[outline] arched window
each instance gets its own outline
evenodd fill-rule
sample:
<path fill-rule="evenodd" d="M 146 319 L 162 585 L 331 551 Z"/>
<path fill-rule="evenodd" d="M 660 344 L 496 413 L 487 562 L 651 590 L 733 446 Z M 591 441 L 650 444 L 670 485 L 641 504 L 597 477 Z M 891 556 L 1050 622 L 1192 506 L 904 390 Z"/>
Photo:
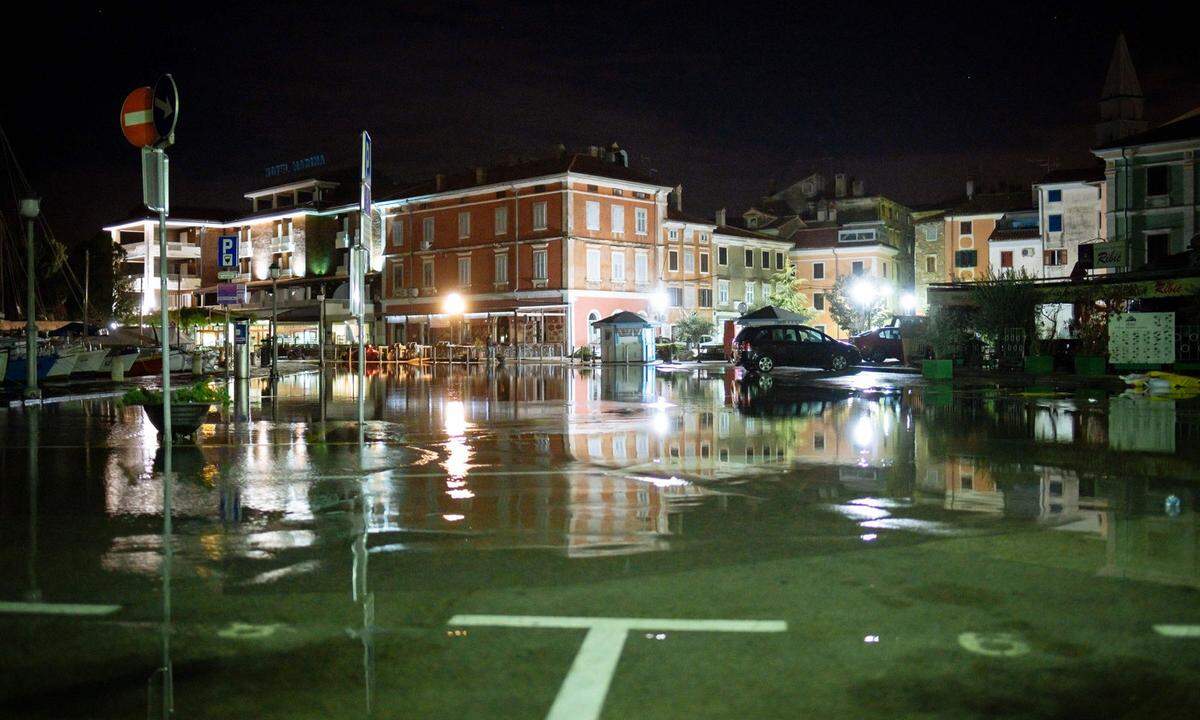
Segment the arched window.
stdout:
<path fill-rule="evenodd" d="M 600 343 L 601 337 L 600 330 L 593 325 L 593 323 L 601 319 L 598 311 L 593 310 L 587 315 L 587 320 L 589 332 L 589 342 L 592 344 L 596 344 Z"/>

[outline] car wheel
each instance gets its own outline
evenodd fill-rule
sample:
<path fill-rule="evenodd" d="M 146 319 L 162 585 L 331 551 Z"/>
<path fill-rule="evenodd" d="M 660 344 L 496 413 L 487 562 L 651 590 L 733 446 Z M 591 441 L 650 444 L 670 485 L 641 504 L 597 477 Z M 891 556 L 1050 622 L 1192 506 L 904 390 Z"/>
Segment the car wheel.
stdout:
<path fill-rule="evenodd" d="M 846 369 L 848 362 L 847 358 L 843 355 L 838 354 L 833 356 L 830 362 L 830 369 L 839 372 Z"/>
<path fill-rule="evenodd" d="M 768 373 L 773 369 L 774 365 L 773 359 L 766 355 L 759 357 L 756 363 L 756 367 L 759 372 Z"/>
<path fill-rule="evenodd" d="M 757 385 L 760 390 L 769 390 L 773 385 L 773 378 L 766 375 L 760 375 L 757 379 Z"/>

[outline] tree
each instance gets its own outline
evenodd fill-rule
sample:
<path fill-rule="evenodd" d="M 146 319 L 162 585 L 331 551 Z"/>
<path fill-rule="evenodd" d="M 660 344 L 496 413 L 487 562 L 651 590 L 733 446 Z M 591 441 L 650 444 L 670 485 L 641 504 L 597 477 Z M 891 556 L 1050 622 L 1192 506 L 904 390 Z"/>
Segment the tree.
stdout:
<path fill-rule="evenodd" d="M 837 278 L 831 291 L 827 294 L 826 299 L 829 314 L 837 325 L 853 335 L 881 325 L 887 314 L 886 299 L 883 294 L 878 292 L 872 280 L 858 275 L 844 275 Z M 857 283 L 868 283 L 872 292 L 864 294 L 866 298 L 856 296 Z"/>
<path fill-rule="evenodd" d="M 712 321 L 693 312 L 679 321 L 674 326 L 674 337 L 690 346 L 698 345 L 703 336 L 710 335 L 714 332 L 714 325 Z"/>
<path fill-rule="evenodd" d="M 783 269 L 776 271 L 765 285 L 761 301 L 753 307 L 747 309 L 747 313 L 766 306 L 773 306 L 783 308 L 799 315 L 806 321 L 812 317 L 813 313 L 807 296 L 801 291 L 799 281 L 793 265 L 789 260 Z"/>

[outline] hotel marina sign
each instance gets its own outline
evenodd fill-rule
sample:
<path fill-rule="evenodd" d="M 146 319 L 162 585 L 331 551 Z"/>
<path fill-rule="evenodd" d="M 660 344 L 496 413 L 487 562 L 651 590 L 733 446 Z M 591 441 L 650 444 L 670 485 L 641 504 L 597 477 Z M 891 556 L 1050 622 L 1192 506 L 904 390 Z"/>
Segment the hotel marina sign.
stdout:
<path fill-rule="evenodd" d="M 326 159 L 323 153 L 319 153 L 300 159 L 269 166 L 265 170 L 266 177 L 277 177 L 283 175 L 326 165 Z"/>

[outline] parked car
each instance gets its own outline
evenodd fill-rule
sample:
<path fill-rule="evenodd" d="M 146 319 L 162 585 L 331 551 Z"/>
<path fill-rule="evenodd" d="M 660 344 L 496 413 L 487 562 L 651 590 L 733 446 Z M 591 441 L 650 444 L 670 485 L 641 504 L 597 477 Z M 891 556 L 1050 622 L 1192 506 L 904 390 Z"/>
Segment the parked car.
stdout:
<path fill-rule="evenodd" d="M 889 359 L 904 360 L 901 338 L 901 331 L 899 327 L 883 327 L 857 334 L 851 338 L 851 342 L 860 352 L 863 358 L 870 362 L 882 362 Z"/>
<path fill-rule="evenodd" d="M 861 353 L 851 344 L 835 340 L 813 328 L 801 325 L 769 325 L 744 328 L 735 339 L 736 362 L 740 365 L 754 371 L 768 373 L 777 366 L 819 367 L 831 370 L 840 371 L 861 362 Z"/>
<path fill-rule="evenodd" d="M 724 346 L 720 338 L 709 335 L 703 335 L 696 347 L 692 349 L 693 357 L 697 360 L 723 360 L 725 356 Z"/>

